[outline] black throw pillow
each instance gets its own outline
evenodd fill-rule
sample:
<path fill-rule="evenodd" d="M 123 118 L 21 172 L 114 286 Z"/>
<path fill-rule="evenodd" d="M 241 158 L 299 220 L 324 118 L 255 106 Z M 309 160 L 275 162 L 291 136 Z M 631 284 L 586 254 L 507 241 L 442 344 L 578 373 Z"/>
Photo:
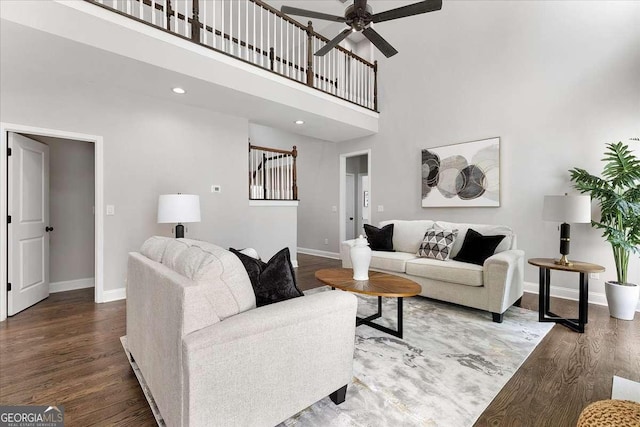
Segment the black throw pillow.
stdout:
<path fill-rule="evenodd" d="M 364 229 L 371 249 L 377 251 L 396 252 L 393 248 L 393 242 L 392 240 L 393 236 L 394 224 L 389 224 L 381 228 L 366 224 L 364 224 Z"/>
<path fill-rule="evenodd" d="M 479 265 L 483 265 L 485 260 L 494 254 L 496 248 L 505 237 L 505 235 L 484 236 L 478 232 L 472 229 L 468 229 L 460 251 L 453 259 L 457 261 L 465 262 Z"/>
<path fill-rule="evenodd" d="M 290 261 L 290 253 L 288 248 L 283 249 L 277 253 L 266 263 L 262 261 L 246 255 L 232 248 L 228 249 L 237 256 L 244 266 L 249 276 L 256 298 L 256 305 L 259 307 L 297 297 L 304 296 L 301 290 L 297 287 L 295 273 L 292 265 Z"/>

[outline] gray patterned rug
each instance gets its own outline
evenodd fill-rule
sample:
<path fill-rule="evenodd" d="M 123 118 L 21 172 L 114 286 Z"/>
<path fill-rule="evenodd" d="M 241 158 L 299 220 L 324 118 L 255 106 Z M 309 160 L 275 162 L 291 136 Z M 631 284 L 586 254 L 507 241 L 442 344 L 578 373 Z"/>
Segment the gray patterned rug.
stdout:
<path fill-rule="evenodd" d="M 538 313 L 512 306 L 506 313 L 502 324 L 493 323 L 490 313 L 437 302 L 420 297 L 404 299 L 404 339 L 399 339 L 364 325 L 357 327 L 353 382 L 349 385 L 345 402 L 336 407 L 327 397 L 282 423 L 279 427 L 328 426 L 461 426 L 471 426 L 552 327 L 552 323 L 537 323 Z M 375 321 L 395 329 L 396 299 L 383 299 L 383 317 Z M 373 314 L 376 310 L 377 298 L 359 296 L 359 316 Z M 136 365 L 130 362 L 160 426 L 164 425 Z M 126 351 L 126 337 L 121 338 Z M 310 292 L 327 291 L 327 287 Z"/>

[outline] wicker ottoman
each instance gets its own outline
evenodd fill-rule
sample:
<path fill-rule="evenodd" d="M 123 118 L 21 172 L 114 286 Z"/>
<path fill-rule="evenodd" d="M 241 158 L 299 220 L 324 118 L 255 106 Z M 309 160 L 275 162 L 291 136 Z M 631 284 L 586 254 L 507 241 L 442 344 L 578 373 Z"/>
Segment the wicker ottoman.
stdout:
<path fill-rule="evenodd" d="M 603 400 L 589 404 L 582 412 L 578 420 L 577 427 L 640 427 L 640 403 L 626 400 Z"/>

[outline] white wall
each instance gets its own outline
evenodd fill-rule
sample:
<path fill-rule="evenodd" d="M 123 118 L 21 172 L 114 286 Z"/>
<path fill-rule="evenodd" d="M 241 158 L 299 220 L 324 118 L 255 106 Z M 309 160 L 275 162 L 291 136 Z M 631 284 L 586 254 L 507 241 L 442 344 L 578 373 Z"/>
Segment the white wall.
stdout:
<path fill-rule="evenodd" d="M 94 144 L 85 142 L 46 137 L 32 137 L 48 145 L 50 154 L 50 224 L 54 229 L 50 234 L 50 283 L 94 278 L 94 249 L 95 245 L 93 208 L 95 197 Z"/>
<path fill-rule="evenodd" d="M 138 249 L 145 239 L 154 234 L 170 235 L 170 227 L 155 223 L 158 194 L 177 192 L 200 194 L 201 198 L 202 223 L 188 225 L 187 237 L 207 240 L 225 247 L 255 247 L 263 257 L 269 257 L 284 246 L 289 246 L 296 259 L 296 208 L 248 207 L 247 120 L 223 115 L 122 90 L 117 87 L 104 87 L 73 79 L 72 69 L 67 76 L 51 76 L 44 70 L 34 70 L 28 75 L 15 73 L 3 61 L 0 70 L 0 121 L 104 136 L 104 205 L 115 205 L 115 216 L 105 216 L 104 266 L 106 291 L 125 287 L 127 253 Z M 222 193 L 210 194 L 211 184 L 221 185 Z"/>
<path fill-rule="evenodd" d="M 423 20 L 424 25 L 409 25 L 403 20 L 387 22 L 377 27 L 401 53 L 389 59 L 379 58 L 380 134 L 338 145 L 340 153 L 372 148 L 372 223 L 393 218 L 411 219 L 426 218 L 465 222 L 508 224 L 514 228 L 527 257 L 550 257 L 558 255 L 559 237 L 556 225 L 541 220 L 543 195 L 560 194 L 571 190 L 567 169 L 577 166 L 599 173 L 604 144 L 640 136 L 640 25 L 640 2 L 533 2 L 457 1 L 444 3 L 442 11 L 410 19 Z M 501 178 L 502 206 L 498 208 L 421 208 L 420 149 L 501 136 Z M 589 225 L 573 225 L 571 258 L 602 264 L 608 269 L 598 280 L 591 280 L 591 290 L 603 293 L 603 280 L 615 279 L 615 271 L 610 248 Z M 553 273 L 552 284 L 577 289 L 578 276 Z M 638 260 L 633 260 L 630 279 L 640 283 Z M 537 283 L 537 269 L 527 266 L 525 280 Z M 337 242 L 332 242 L 330 251 L 338 251 Z M 376 205 L 384 205 L 384 213 L 377 212 Z M 338 192 L 331 184 L 326 191 Z M 333 180 L 334 173 L 328 170 L 327 176 Z M 300 223 L 313 220 L 301 217 Z"/>

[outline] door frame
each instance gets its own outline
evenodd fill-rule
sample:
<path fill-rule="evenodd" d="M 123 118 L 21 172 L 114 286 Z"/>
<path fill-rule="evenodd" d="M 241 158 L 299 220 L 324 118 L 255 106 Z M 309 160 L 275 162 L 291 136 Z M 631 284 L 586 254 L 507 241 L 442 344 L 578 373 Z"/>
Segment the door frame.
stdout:
<path fill-rule="evenodd" d="M 8 162 L 8 146 L 7 133 L 11 132 L 68 139 L 94 143 L 95 193 L 95 214 L 94 221 L 95 247 L 94 251 L 95 263 L 94 278 L 95 282 L 94 297 L 96 303 L 104 302 L 104 156 L 104 145 L 102 136 L 85 134 L 4 122 L 0 122 L 0 151 L 1 155 L 0 168 L 0 174 L 3 183 L 0 187 L 0 240 L 6 244 L 0 244 L 0 322 L 7 319 L 7 247 L 8 243 L 7 228 L 8 214 L 7 210 Z"/>
<path fill-rule="evenodd" d="M 339 245 L 346 240 L 346 208 L 345 204 L 346 192 L 346 166 L 347 158 L 367 155 L 369 180 L 369 202 L 371 207 L 372 205 L 373 196 L 372 173 L 372 150 L 370 149 L 363 150 L 347 153 L 340 154 L 339 175 L 339 213 L 338 217 L 339 223 Z"/>

